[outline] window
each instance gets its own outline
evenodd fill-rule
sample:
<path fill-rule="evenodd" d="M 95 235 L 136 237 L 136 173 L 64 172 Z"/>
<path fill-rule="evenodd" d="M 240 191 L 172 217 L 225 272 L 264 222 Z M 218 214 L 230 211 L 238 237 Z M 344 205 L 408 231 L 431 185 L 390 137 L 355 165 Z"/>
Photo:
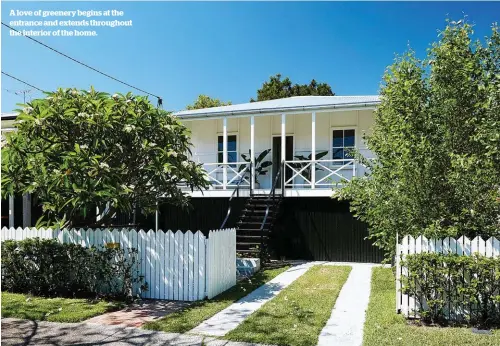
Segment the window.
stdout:
<path fill-rule="evenodd" d="M 235 135 L 228 135 L 227 138 L 227 147 L 228 163 L 231 163 L 238 162 L 237 143 L 237 136 Z M 223 136 L 219 134 L 218 139 L 218 157 L 217 162 L 219 163 L 223 163 Z"/>
<path fill-rule="evenodd" d="M 332 159 L 352 159 L 353 157 L 349 151 L 355 147 L 355 129 L 333 129 L 332 150 Z"/>

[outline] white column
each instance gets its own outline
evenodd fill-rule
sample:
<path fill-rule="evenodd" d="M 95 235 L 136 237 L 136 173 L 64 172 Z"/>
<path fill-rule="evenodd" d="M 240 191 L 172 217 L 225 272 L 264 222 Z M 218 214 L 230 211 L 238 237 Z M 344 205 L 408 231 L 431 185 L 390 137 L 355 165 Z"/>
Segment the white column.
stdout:
<path fill-rule="evenodd" d="M 251 189 L 254 189 L 255 175 L 255 117 L 252 115 L 250 118 L 250 149 L 251 169 L 251 174 L 252 178 L 250 183 L 251 187 Z"/>
<path fill-rule="evenodd" d="M 156 203 L 155 220 L 155 231 L 157 232 L 159 228 L 159 215 L 158 204 L 158 200 Z"/>
<path fill-rule="evenodd" d="M 283 113 L 281 119 L 281 161 L 282 161 L 287 159 L 286 158 L 286 115 L 287 114 Z M 284 181 L 286 186 L 286 178 L 285 173 L 286 169 L 284 170 L 280 173 L 284 176 L 281 177 L 285 177 L 282 181 Z M 286 188 L 282 185 L 282 189 Z M 280 166 L 281 164 L 281 162 L 280 161 Z"/>
<path fill-rule="evenodd" d="M 286 114 L 283 113 L 282 115 L 281 122 L 281 160 L 285 160 L 286 158 Z"/>
<path fill-rule="evenodd" d="M 312 120 L 311 141 L 311 161 L 312 159 L 311 168 L 311 188 L 314 189 L 315 187 L 316 176 L 315 171 L 316 167 L 315 163 L 316 157 L 315 153 L 316 151 L 316 113 L 312 111 Z"/>
<path fill-rule="evenodd" d="M 227 181 L 227 165 L 228 161 L 227 150 L 227 117 L 224 117 L 223 120 L 223 171 L 223 187 L 224 191 L 226 189 Z"/>
<path fill-rule="evenodd" d="M 31 198 L 30 194 L 25 194 L 22 196 L 23 214 L 23 228 L 30 227 L 31 227 Z"/>
<path fill-rule="evenodd" d="M 13 228 L 15 227 L 14 224 L 14 197 L 13 195 L 9 195 L 9 228 Z"/>

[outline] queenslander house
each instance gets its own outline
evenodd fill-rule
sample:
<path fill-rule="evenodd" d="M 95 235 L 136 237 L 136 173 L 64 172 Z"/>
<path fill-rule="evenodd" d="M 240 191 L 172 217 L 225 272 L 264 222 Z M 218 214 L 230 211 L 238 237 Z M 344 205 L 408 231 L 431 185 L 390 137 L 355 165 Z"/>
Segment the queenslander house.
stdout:
<path fill-rule="evenodd" d="M 364 165 L 353 157 L 352 149 L 356 148 L 366 159 L 374 159 L 375 155 L 368 150 L 362 136 L 370 132 L 374 121 L 374 111 L 379 102 L 378 96 L 301 96 L 280 99 L 193 110 L 187 110 L 174 113 L 191 131 L 192 159 L 204 165 L 210 185 L 206 191 L 186 191 L 191 197 L 192 208 L 188 210 L 162 204 L 157 215 L 140 221 L 143 228 L 203 231 L 224 227 L 237 227 L 237 248 L 240 255 L 257 256 L 263 252 L 275 258 L 368 262 L 380 262 L 384 255 L 367 240 L 367 225 L 351 216 L 348 201 L 339 201 L 334 194 L 353 178 L 369 173 Z"/>

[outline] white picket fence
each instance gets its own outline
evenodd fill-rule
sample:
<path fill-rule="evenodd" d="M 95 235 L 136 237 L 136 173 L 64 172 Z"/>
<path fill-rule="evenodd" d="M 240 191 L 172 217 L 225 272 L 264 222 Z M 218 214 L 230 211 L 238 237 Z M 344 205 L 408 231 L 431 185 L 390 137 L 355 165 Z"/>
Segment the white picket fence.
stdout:
<path fill-rule="evenodd" d="M 139 275 L 143 275 L 148 285 L 148 290 L 141 292 L 137 286 L 135 290 L 144 298 L 188 301 L 203 300 L 206 296 L 210 299 L 236 284 L 236 229 L 227 229 L 210 231 L 207 238 L 200 232 L 191 232 L 153 231 L 118 229 L 81 229 L 61 230 L 26 228 L 5 228 L 1 229 L 1 241 L 8 240 L 22 240 L 28 238 L 58 239 L 62 243 L 70 243 L 79 244 L 85 247 L 98 246 L 105 246 L 109 243 L 119 243 L 126 253 L 129 248 L 137 249 L 140 262 Z"/>
<path fill-rule="evenodd" d="M 396 243 L 396 310 L 407 317 L 418 317 L 415 312 L 417 309 L 417 303 L 414 297 L 402 293 L 402 276 L 408 275 L 408 269 L 401 265 L 401 261 L 405 259 L 406 255 L 424 253 L 432 253 L 455 254 L 466 256 L 470 256 L 475 253 L 489 257 L 500 257 L 500 241 L 496 238 L 492 237 L 485 241 L 479 236 L 472 239 L 463 236 L 457 239 L 449 237 L 442 239 L 429 239 L 423 236 L 415 238 L 411 236 L 405 236 L 401 241 Z"/>

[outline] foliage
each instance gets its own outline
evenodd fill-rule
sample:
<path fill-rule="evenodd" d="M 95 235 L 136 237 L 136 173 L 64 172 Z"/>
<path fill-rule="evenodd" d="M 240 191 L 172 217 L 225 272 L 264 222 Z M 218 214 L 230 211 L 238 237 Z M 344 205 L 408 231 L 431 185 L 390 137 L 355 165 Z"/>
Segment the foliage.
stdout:
<path fill-rule="evenodd" d="M 199 95 L 197 99 L 192 105 L 188 105 L 186 108 L 187 110 L 191 110 L 216 107 L 222 106 L 231 105 L 231 101 L 225 102 L 222 101 L 218 99 L 212 98 L 206 95 Z"/>
<path fill-rule="evenodd" d="M 116 94 L 112 96 L 92 89 L 88 91 L 78 91 L 74 89 L 61 89 L 48 95 L 46 99 L 35 99 L 19 111 L 16 124 L 17 131 L 11 132 L 2 151 L 2 195 L 31 193 L 36 196 L 43 209 L 43 222 L 39 222 L 38 226 L 46 224 L 52 227 L 72 227 L 78 224 L 93 226 L 87 215 L 98 206 L 100 214 L 99 225 L 107 225 L 116 213 L 131 213 L 135 205 L 139 206 L 144 214 L 156 211 L 156 202 L 162 197 L 166 203 L 184 206 L 188 204 L 188 198 L 180 189 L 177 184 L 184 181 L 191 189 L 204 189 L 207 184 L 202 166 L 188 159 L 191 144 L 189 130 L 175 117 L 153 106 L 146 97 Z"/>
<path fill-rule="evenodd" d="M 394 255 L 396 233 L 443 238 L 447 236 L 498 236 L 500 232 L 500 145 L 500 36 L 496 25 L 483 46 L 480 41 L 472 42 L 472 26 L 460 21 L 449 23 L 444 31 L 440 33 L 440 40 L 431 46 L 426 60 L 420 61 L 411 50 L 387 69 L 381 92 L 381 103 L 376 110 L 373 134 L 366 137 L 368 148 L 378 156 L 375 162 L 362 161 L 369 167 L 370 177 L 355 178 L 341 193 L 341 197 L 351 201 L 351 209 L 356 215 L 369 224 L 371 238 L 375 238 L 375 244 L 384 249 L 389 256 Z"/>
<path fill-rule="evenodd" d="M 225 336 L 228 340 L 243 341 L 252 343 L 263 344 L 298 346 L 304 346 L 317 345 L 319 335 L 330 317 L 337 298 L 351 270 L 351 266 L 323 266 L 319 265 L 313 267 L 283 290 L 274 298 L 266 303 Z"/>
<path fill-rule="evenodd" d="M 257 90 L 257 98 L 255 101 L 252 97 L 251 102 L 285 98 L 296 96 L 332 96 L 336 95 L 332 91 L 330 86 L 326 83 L 317 83 L 313 78 L 309 84 L 293 84 L 289 78 L 287 77 L 281 81 L 281 74 L 276 74 L 275 76 L 271 76 L 269 81 L 264 82 L 261 88 Z"/>
<path fill-rule="evenodd" d="M 465 321 L 484 327 L 490 325 L 500 325 L 500 258 L 486 257 L 476 253 L 472 256 L 462 256 L 455 254 L 423 253 L 407 255 L 401 265 L 408 269 L 408 276 L 402 275 L 402 291 L 416 299 L 417 303 L 417 312 L 425 322 L 440 323 L 452 320 L 457 321 Z"/>
<path fill-rule="evenodd" d="M 1 263 L 2 271 L 2 289 L 10 292 L 31 294 L 39 296 L 78 297 L 93 297 L 103 295 L 109 295 L 122 299 L 132 299 L 132 286 L 142 285 L 143 277 L 138 275 L 139 262 L 136 249 L 128 249 L 126 256 L 124 249 L 108 249 L 87 248 L 74 244 L 62 244 L 53 239 L 30 238 L 20 241 L 9 240 L 2 243 Z M 143 284 L 143 289 L 148 288 Z"/>
<path fill-rule="evenodd" d="M 463 345 L 486 346 L 496 345 L 500 344 L 500 330 L 493 331 L 493 335 L 475 334 L 471 332 L 471 328 L 460 327 L 452 327 L 442 328 L 434 326 L 423 325 L 415 323 L 410 323 L 400 314 L 396 314 L 395 287 L 395 279 L 392 268 L 374 267 L 372 271 L 370 296 L 363 333 L 363 345 L 368 346 L 399 346 L 403 345 L 408 346 L 422 346 Z"/>
<path fill-rule="evenodd" d="M 256 184 L 257 182 L 258 184 L 258 177 L 262 175 L 266 175 L 268 172 L 267 167 L 271 166 L 273 162 L 269 161 L 264 161 L 264 159 L 271 151 L 271 149 L 267 149 L 263 151 L 260 154 L 254 158 L 255 172 L 254 180 Z M 251 154 L 250 149 L 248 155 L 246 154 L 241 154 L 241 156 L 245 162 L 251 162 Z M 244 167 L 240 166 L 239 170 L 240 172 L 243 168 Z"/>
<path fill-rule="evenodd" d="M 302 170 L 301 175 L 305 177 L 307 180 L 311 181 L 312 164 L 311 166 L 310 164 L 307 168 L 303 168 L 305 167 L 309 164 L 312 159 L 312 153 L 306 157 L 303 155 L 295 155 L 294 158 L 298 160 L 304 161 L 306 162 L 300 163 L 292 163 L 291 166 L 298 171 Z M 328 154 L 328 151 L 321 151 L 323 152 L 316 153 L 316 160 L 320 160 L 320 159 Z M 315 171 L 322 171 L 323 169 L 317 165 L 315 167 Z"/>
<path fill-rule="evenodd" d="M 6 292 L 2 292 L 2 317 L 18 318 L 23 319 L 57 322 L 76 323 L 101 314 L 118 309 L 123 306 L 123 303 L 110 301 L 98 300 L 77 299 L 63 298 L 47 298 Z"/>
<path fill-rule="evenodd" d="M 184 333 L 192 329 L 207 319 L 226 308 L 240 299 L 246 296 L 256 289 L 268 282 L 278 275 L 290 268 L 286 266 L 281 268 L 269 269 L 264 269 L 253 275 L 252 277 L 239 280 L 236 285 L 215 297 L 209 300 L 195 302 L 184 309 L 170 314 L 163 318 L 154 321 L 148 322 L 144 325 L 145 329 L 162 331 L 167 332 Z"/>

